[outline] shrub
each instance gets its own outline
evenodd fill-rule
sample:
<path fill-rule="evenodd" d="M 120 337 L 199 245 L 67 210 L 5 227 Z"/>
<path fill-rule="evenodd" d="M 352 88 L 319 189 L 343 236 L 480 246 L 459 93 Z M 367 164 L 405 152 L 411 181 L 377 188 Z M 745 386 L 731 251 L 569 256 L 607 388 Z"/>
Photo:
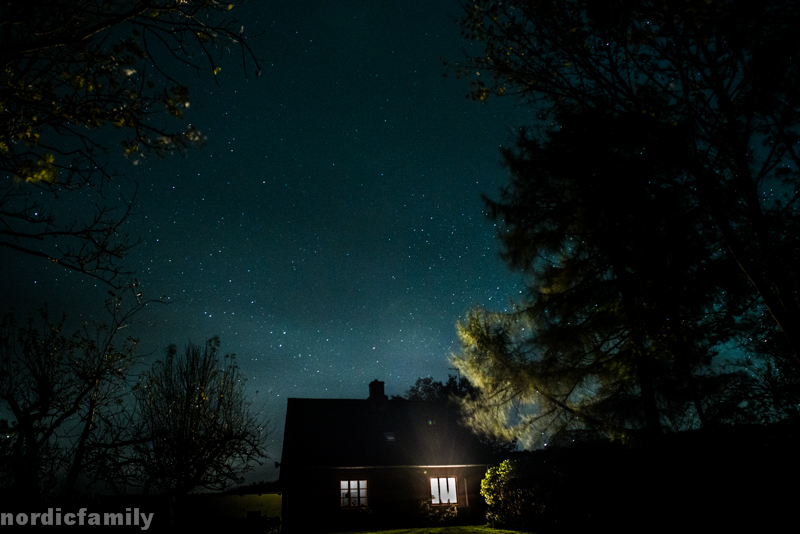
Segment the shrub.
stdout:
<path fill-rule="evenodd" d="M 435 525 L 441 526 L 454 523 L 457 519 L 457 507 L 454 503 L 449 506 L 433 506 L 430 499 L 423 499 L 420 503 L 418 511 L 418 516 L 426 526 Z"/>
<path fill-rule="evenodd" d="M 487 505 L 487 520 L 493 528 L 528 529 L 536 526 L 542 523 L 548 504 L 549 491 L 546 486 L 537 482 L 533 475 L 531 463 L 524 459 L 504 460 L 498 467 L 490 468 L 481 482 L 481 495 L 485 498 Z"/>

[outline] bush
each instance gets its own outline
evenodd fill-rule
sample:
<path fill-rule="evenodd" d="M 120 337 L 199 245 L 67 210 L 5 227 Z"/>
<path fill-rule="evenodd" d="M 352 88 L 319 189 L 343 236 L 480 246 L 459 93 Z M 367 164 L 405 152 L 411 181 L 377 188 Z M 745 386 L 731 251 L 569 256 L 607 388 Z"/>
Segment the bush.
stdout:
<path fill-rule="evenodd" d="M 657 530 L 672 530 L 676 532 L 743 531 L 746 525 L 758 525 L 758 531 L 769 530 L 768 525 L 780 525 L 790 521 L 794 493 L 786 490 L 786 480 L 795 480 L 800 473 L 793 446 L 800 435 L 800 425 L 766 427 L 762 426 L 727 428 L 664 435 L 647 445 L 634 448 L 617 443 L 595 442 L 576 444 L 568 447 L 517 454 L 515 458 L 489 470 L 481 483 L 481 494 L 487 502 L 487 520 L 492 527 L 537 532 L 579 532 L 606 525 L 621 533 L 647 531 L 657 519 Z"/>
<path fill-rule="evenodd" d="M 503 461 L 500 466 L 489 469 L 481 484 L 481 494 L 487 502 L 487 520 L 492 527 L 516 530 L 541 531 L 568 528 L 584 523 L 598 520 L 613 509 L 619 510 L 624 504 L 616 499 L 624 498 L 619 489 L 628 482 L 630 469 L 613 454 L 617 448 L 605 446 L 586 446 L 550 450 L 518 455 L 515 459 Z"/>
<path fill-rule="evenodd" d="M 430 499 L 423 499 L 420 503 L 418 511 L 418 516 L 424 525 L 429 526 L 433 525 L 442 526 L 452 524 L 457 520 L 457 507 L 454 503 L 449 506 L 433 506 Z"/>
<path fill-rule="evenodd" d="M 536 528 L 544 522 L 548 508 L 552 505 L 550 497 L 551 490 L 545 482 L 553 478 L 542 470 L 541 477 L 533 477 L 533 466 L 529 459 L 504 460 L 498 467 L 490 468 L 481 482 L 481 495 L 485 498 L 487 505 L 487 520 L 493 528 L 524 529 Z"/>

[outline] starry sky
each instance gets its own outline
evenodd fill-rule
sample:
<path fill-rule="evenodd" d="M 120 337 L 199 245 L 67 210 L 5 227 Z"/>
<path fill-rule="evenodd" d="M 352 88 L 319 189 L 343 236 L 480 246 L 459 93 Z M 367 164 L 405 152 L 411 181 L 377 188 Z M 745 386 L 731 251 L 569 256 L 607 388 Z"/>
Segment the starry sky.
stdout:
<path fill-rule="evenodd" d="M 465 98 L 470 87 L 442 64 L 481 50 L 460 37 L 458 0 L 248 2 L 238 13 L 263 68 L 261 76 L 244 78 L 237 51 L 222 61 L 217 83 L 210 74 L 181 76 L 191 89 L 191 105 L 184 118 L 208 136 L 206 147 L 190 149 L 188 155 L 138 161 L 114 160 L 124 174 L 123 188 L 139 184 L 135 211 L 125 229 L 142 240 L 125 261 L 124 268 L 134 271 L 146 297 L 168 296 L 169 305 L 149 305 L 129 331 L 139 337 L 146 363 L 160 358 L 168 344 L 200 343 L 218 334 L 224 353 L 235 353 L 255 406 L 271 419 L 270 460 L 247 481 L 278 478 L 271 461 L 279 460 L 287 397 L 367 398 L 369 381 L 384 380 L 387 395 L 402 395 L 420 376 L 446 380 L 449 354 L 459 349 L 455 323 L 475 304 L 502 310 L 522 288 L 520 275 L 510 272 L 499 259 L 494 225 L 484 217 L 480 193 L 494 195 L 509 177 L 500 162 L 499 147 L 513 142 L 513 129 L 534 122 L 532 111 L 508 99 L 477 103 Z M 19 311 L 47 305 L 81 320 L 97 316 L 108 288 L 93 279 L 11 252 L 6 254 L 0 295 Z"/>

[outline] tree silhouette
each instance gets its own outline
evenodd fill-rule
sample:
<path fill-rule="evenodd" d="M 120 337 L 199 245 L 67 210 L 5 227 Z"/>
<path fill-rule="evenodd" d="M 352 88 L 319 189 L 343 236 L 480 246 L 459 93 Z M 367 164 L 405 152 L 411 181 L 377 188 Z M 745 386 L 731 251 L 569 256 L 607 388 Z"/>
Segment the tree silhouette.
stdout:
<path fill-rule="evenodd" d="M 116 175 L 108 159 L 123 155 L 135 164 L 144 157 L 179 152 L 204 140 L 202 134 L 192 126 L 174 130 L 165 118 L 181 118 L 189 103 L 189 88 L 174 77 L 184 67 L 211 71 L 215 77 L 221 68 L 212 50 L 239 46 L 245 70 L 248 62 L 257 64 L 237 20 L 229 16 L 237 3 L 212 0 L 111 0 L 100 3 L 89 0 L 48 0 L 32 2 L 0 2 L 0 172 L 5 174 L 0 195 L 0 245 L 112 282 L 124 272 L 119 262 L 134 242 L 120 230 L 130 210 L 136 190 L 109 183 Z"/>
<path fill-rule="evenodd" d="M 472 98 L 481 101 L 493 95 L 510 95 L 538 106 L 544 119 L 555 124 L 554 110 L 569 108 L 598 110 L 612 117 L 650 116 L 667 138 L 670 126 L 686 137 L 680 153 L 673 156 L 682 172 L 660 178 L 662 186 L 678 186 L 688 202 L 703 212 L 714 225 L 709 241 L 720 241 L 722 252 L 735 262 L 761 300 L 761 305 L 784 338 L 784 351 L 778 355 L 787 366 L 800 367 L 800 315 L 796 268 L 797 234 L 790 230 L 796 226 L 798 194 L 800 89 L 798 63 L 800 45 L 792 33 L 800 18 L 800 7 L 796 2 L 777 0 L 756 4 L 742 0 L 713 0 L 701 3 L 669 0 L 647 2 L 636 0 L 608 3 L 544 0 L 500 2 L 481 0 L 465 3 L 464 34 L 483 43 L 485 51 L 461 64 L 458 73 L 472 77 Z"/>
<path fill-rule="evenodd" d="M 523 130 L 516 150 L 503 151 L 513 179 L 498 201 L 486 200 L 490 217 L 499 220 L 505 262 L 529 275 L 528 293 L 511 314 L 474 310 L 459 327 L 464 349 L 453 361 L 481 393 L 465 404 L 474 426 L 491 433 L 523 438 L 530 445 L 572 440 L 577 435 L 628 437 L 695 428 L 732 420 L 740 401 L 723 393 L 743 380 L 741 374 L 720 374 L 710 369 L 717 347 L 741 334 L 736 322 L 754 302 L 754 293 L 729 255 L 720 254 L 712 220 L 686 196 L 680 183 L 682 153 L 687 149 L 683 130 L 663 126 L 647 115 L 621 116 L 590 110 L 557 113 L 558 126 L 540 134 L 541 141 Z"/>
<path fill-rule="evenodd" d="M 141 486 L 145 493 L 154 492 L 181 496 L 197 488 L 220 490 L 243 482 L 242 475 L 250 469 L 253 463 L 267 457 L 265 443 L 268 434 L 267 423 L 251 412 L 252 407 L 245 397 L 244 384 L 232 355 L 225 355 L 222 362 L 219 357 L 219 338 L 213 337 L 202 347 L 189 343 L 183 355 L 178 355 L 174 345 L 169 347 L 164 361 L 156 363 L 153 369 L 145 374 L 134 392 L 138 407 L 140 435 L 150 439 L 134 445 L 131 456 L 117 472 L 125 475 L 120 481 Z"/>
<path fill-rule="evenodd" d="M 122 401 L 129 388 L 129 373 L 136 360 L 136 338 L 119 339 L 120 332 L 146 304 L 133 287 L 138 299 L 131 305 L 125 304 L 124 294 L 112 296 L 107 303 L 107 322 L 86 323 L 72 334 L 64 333 L 65 317 L 54 323 L 45 308 L 38 317 L 30 316 L 24 325 L 18 325 L 12 314 L 6 315 L 0 328 L 0 405 L 13 416 L 12 425 L 5 429 L 2 471 L 3 489 L 9 497 L 33 503 L 50 497 L 55 491 L 71 494 L 80 475 L 92 476 L 92 457 L 99 452 L 118 447 L 120 442 L 109 438 L 117 434 L 121 425 L 129 424 L 130 410 Z M 57 477 L 63 478 L 63 484 L 56 489 Z"/>
<path fill-rule="evenodd" d="M 448 403 L 456 412 L 460 411 L 462 406 L 468 405 L 480 395 L 478 389 L 471 384 L 467 377 L 457 377 L 449 374 L 447 382 L 436 381 L 431 377 L 421 377 L 407 390 L 404 398 L 413 401 L 422 401 L 438 403 Z M 482 444 L 486 447 L 488 454 L 499 461 L 506 458 L 517 449 L 518 442 L 515 437 L 508 438 L 484 432 L 479 438 Z"/>
<path fill-rule="evenodd" d="M 449 401 L 455 398 L 460 398 L 467 397 L 475 393 L 475 388 L 471 385 L 467 379 L 463 377 L 457 378 L 450 374 L 446 383 L 434 380 L 433 377 L 421 377 L 406 391 L 405 398 L 409 400 L 434 401 Z"/>

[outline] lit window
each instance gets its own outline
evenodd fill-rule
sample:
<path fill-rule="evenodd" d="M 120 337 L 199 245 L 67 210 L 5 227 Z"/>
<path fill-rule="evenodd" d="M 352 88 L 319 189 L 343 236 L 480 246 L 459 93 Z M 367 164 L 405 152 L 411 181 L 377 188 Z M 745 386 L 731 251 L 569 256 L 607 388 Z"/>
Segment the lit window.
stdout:
<path fill-rule="evenodd" d="M 442 477 L 440 478 L 431 478 L 431 488 L 432 504 L 453 504 L 457 503 L 456 486 L 456 481 L 455 477 Z"/>
<path fill-rule="evenodd" d="M 367 480 L 344 480 L 340 482 L 341 507 L 363 507 L 368 506 L 367 487 Z"/>

